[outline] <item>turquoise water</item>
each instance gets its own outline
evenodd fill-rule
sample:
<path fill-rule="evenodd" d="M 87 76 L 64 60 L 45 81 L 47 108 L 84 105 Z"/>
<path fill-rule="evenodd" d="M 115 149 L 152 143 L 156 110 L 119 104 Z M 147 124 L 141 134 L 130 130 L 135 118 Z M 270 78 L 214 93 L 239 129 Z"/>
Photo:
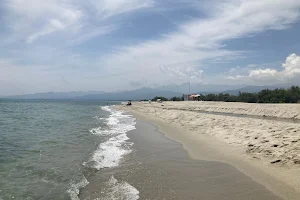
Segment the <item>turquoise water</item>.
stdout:
<path fill-rule="evenodd" d="M 0 199 L 78 199 L 79 190 L 88 184 L 88 178 L 93 175 L 94 171 L 106 167 L 112 167 L 118 164 L 123 155 L 130 152 L 127 146 L 123 148 L 127 139 L 125 133 L 129 130 L 134 129 L 133 119 L 129 116 L 126 116 L 119 112 L 113 111 L 108 107 L 106 102 L 84 101 L 42 101 L 0 100 Z M 110 159 L 110 155 L 106 153 L 108 152 L 115 156 Z M 109 102 L 110 105 L 114 103 Z"/>

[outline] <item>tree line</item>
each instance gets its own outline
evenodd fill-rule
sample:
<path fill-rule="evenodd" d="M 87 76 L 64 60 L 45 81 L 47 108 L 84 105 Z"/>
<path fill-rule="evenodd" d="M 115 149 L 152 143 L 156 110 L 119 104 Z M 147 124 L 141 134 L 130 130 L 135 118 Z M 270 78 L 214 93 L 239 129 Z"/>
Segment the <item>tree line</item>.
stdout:
<path fill-rule="evenodd" d="M 237 95 L 223 94 L 224 93 L 216 94 L 200 95 L 199 100 L 208 101 L 216 101 L 233 102 L 237 102 L 258 103 L 296 103 L 300 101 L 300 88 L 297 86 L 292 86 L 291 88 L 287 89 L 283 89 L 283 88 L 271 90 L 269 89 L 265 89 L 257 93 L 239 92 L 239 94 Z"/>
<path fill-rule="evenodd" d="M 157 101 L 157 99 L 161 99 L 163 101 L 183 101 L 184 100 L 182 95 L 182 97 L 176 97 L 176 96 L 169 99 L 162 96 L 158 96 L 154 97 L 151 101 Z"/>
<path fill-rule="evenodd" d="M 239 92 L 239 94 L 237 95 L 231 95 L 227 93 L 213 94 L 205 94 L 207 95 L 201 94 L 197 99 L 197 100 L 206 101 L 214 101 L 233 102 L 237 102 L 258 103 L 299 103 L 300 101 L 300 90 L 299 86 L 293 86 L 287 89 L 280 88 L 272 90 L 269 89 L 265 89 L 257 93 Z M 173 97 L 169 99 L 168 99 L 164 97 L 156 97 L 151 100 L 155 101 L 158 99 L 162 99 L 164 101 L 183 101 L 183 96 L 181 97 Z"/>

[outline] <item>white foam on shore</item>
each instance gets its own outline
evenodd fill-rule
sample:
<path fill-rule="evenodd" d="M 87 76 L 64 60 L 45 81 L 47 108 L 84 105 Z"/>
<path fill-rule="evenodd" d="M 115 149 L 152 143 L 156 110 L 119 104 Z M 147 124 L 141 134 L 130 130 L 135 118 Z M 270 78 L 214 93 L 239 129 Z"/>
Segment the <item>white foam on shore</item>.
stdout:
<path fill-rule="evenodd" d="M 109 106 L 103 106 L 102 109 L 103 110 L 107 112 L 111 113 L 109 117 L 109 118 L 106 119 L 108 127 L 108 128 L 109 129 L 100 127 L 93 128 L 89 131 L 93 134 L 98 135 L 104 135 L 117 134 L 126 133 L 131 130 L 134 130 L 135 128 L 135 119 L 130 115 L 128 115 L 124 114 L 124 111 L 118 111 L 111 108 L 113 107 Z"/>
<path fill-rule="evenodd" d="M 81 189 L 88 185 L 89 183 L 85 177 L 83 177 L 83 179 L 78 183 L 71 183 L 70 188 L 66 191 L 68 192 L 71 199 L 72 200 L 80 200 L 80 198 L 78 196 L 80 192 L 80 188 Z"/>
<path fill-rule="evenodd" d="M 100 199 L 101 198 L 95 199 L 98 200 L 138 200 L 139 198 L 139 192 L 136 188 L 132 186 L 128 183 L 123 181 L 121 182 L 114 178 L 114 176 L 112 176 L 108 182 L 109 183 L 107 183 L 109 187 L 108 192 L 107 192 L 105 197 Z"/>
<path fill-rule="evenodd" d="M 100 128 L 95 128 L 91 130 L 91 133 L 98 135 L 107 135 L 112 136 L 107 141 L 100 144 L 98 148 L 90 159 L 93 163 L 92 167 L 98 169 L 114 167 L 118 166 L 123 156 L 128 154 L 132 151 L 131 147 L 133 144 L 132 142 L 128 142 L 129 138 L 127 136 L 127 132 L 135 129 L 135 119 L 131 115 L 127 115 L 122 111 L 118 111 L 109 106 L 103 106 L 102 109 L 103 110 L 111 113 L 107 121 L 108 128 L 104 129 Z"/>
<path fill-rule="evenodd" d="M 129 139 L 125 134 L 121 134 L 121 135 L 114 137 L 111 138 L 106 142 L 100 144 L 98 149 L 93 153 L 92 160 L 96 163 L 94 163 L 93 167 L 97 169 L 115 167 L 119 165 L 119 163 L 123 156 L 128 154 L 132 151 L 130 148 L 131 145 L 132 147 L 132 143 L 128 142 L 125 141 Z"/>

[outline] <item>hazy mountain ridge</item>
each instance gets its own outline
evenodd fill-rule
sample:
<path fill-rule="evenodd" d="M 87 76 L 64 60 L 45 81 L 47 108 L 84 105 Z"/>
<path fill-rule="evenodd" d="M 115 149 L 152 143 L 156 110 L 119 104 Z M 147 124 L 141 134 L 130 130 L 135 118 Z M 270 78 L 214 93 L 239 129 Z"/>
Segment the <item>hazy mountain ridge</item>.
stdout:
<path fill-rule="evenodd" d="M 248 85 L 230 85 L 206 84 L 202 84 L 198 83 L 200 84 L 194 84 L 190 86 L 190 93 L 219 93 L 223 91 L 231 90 L 235 90 L 246 86 Z M 175 84 L 171 84 L 163 86 L 156 87 L 155 89 L 160 90 L 170 91 L 179 92 L 183 94 L 188 94 L 189 92 L 189 83 L 185 83 L 177 85 Z"/>
<path fill-rule="evenodd" d="M 178 97 L 184 94 L 188 94 L 189 86 L 187 82 L 186 84 L 161 86 L 156 88 L 142 88 L 134 90 L 126 91 L 109 92 L 95 91 L 81 92 L 83 91 L 61 92 L 53 92 L 30 94 L 22 95 L 6 96 L 0 98 L 21 99 L 83 99 L 90 99 L 107 101 L 110 100 L 122 100 L 120 101 L 129 100 L 151 99 L 157 96 L 163 96 L 169 98 L 176 96 Z M 191 93 L 196 93 L 205 94 L 212 93 L 216 94 L 221 93 L 227 93 L 233 95 L 237 95 L 241 92 L 245 92 L 254 93 L 259 92 L 264 89 L 288 88 L 293 84 L 286 84 L 263 86 L 256 86 L 234 85 L 211 85 L 199 84 L 197 85 L 191 85 Z"/>
<path fill-rule="evenodd" d="M 182 96 L 182 93 L 170 91 L 166 91 L 158 90 L 150 88 L 143 88 L 135 90 L 118 92 L 95 92 L 97 91 L 89 92 L 52 92 L 42 93 L 30 94 L 22 95 L 6 96 L 1 98 L 18 99 L 91 99 L 107 101 L 108 100 L 134 100 L 147 99 L 151 99 L 156 96 L 163 96 L 169 98 L 176 96 Z"/>
<path fill-rule="evenodd" d="M 293 84 L 286 83 L 286 84 L 271 85 L 261 86 L 247 86 L 234 90 L 229 90 L 221 92 L 223 93 L 227 93 L 233 95 L 238 95 L 240 91 L 241 92 L 252 93 L 257 93 L 265 89 L 269 89 L 272 90 L 280 88 L 282 88 L 286 89 L 292 86 Z"/>
<path fill-rule="evenodd" d="M 105 92 L 99 91 L 90 91 L 86 92 L 78 91 L 72 91 L 70 92 L 54 92 L 38 93 L 32 94 L 18 95 L 6 96 L 2 96 L 2 98 L 21 99 L 68 99 L 77 98 L 77 97 L 86 95 L 91 94 L 101 94 Z"/>
<path fill-rule="evenodd" d="M 89 99 L 108 100 L 133 100 L 150 99 L 154 98 L 156 96 L 163 96 L 167 98 L 170 98 L 176 96 L 182 96 L 182 93 L 170 91 L 166 91 L 158 90 L 150 88 L 143 88 L 135 90 L 111 93 L 105 93 L 97 95 L 86 95 L 79 98 L 82 99 Z"/>

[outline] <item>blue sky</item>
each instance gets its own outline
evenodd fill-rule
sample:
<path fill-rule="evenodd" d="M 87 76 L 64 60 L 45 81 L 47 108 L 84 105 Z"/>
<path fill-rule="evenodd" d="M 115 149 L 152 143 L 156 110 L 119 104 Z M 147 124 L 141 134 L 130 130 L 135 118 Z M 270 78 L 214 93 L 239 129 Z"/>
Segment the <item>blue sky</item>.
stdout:
<path fill-rule="evenodd" d="M 152 87 L 172 83 L 181 83 L 186 82 L 210 84 L 242 84 L 261 85 L 291 82 L 297 83 L 300 77 L 300 0 L 294 0 L 185 0 L 42 0 L 5 0 L 0 2 L 0 21 L 1 25 L 0 34 L 0 95 L 5 95 L 55 91 L 89 91 L 93 90 L 104 91 L 129 90 L 141 87 Z"/>

